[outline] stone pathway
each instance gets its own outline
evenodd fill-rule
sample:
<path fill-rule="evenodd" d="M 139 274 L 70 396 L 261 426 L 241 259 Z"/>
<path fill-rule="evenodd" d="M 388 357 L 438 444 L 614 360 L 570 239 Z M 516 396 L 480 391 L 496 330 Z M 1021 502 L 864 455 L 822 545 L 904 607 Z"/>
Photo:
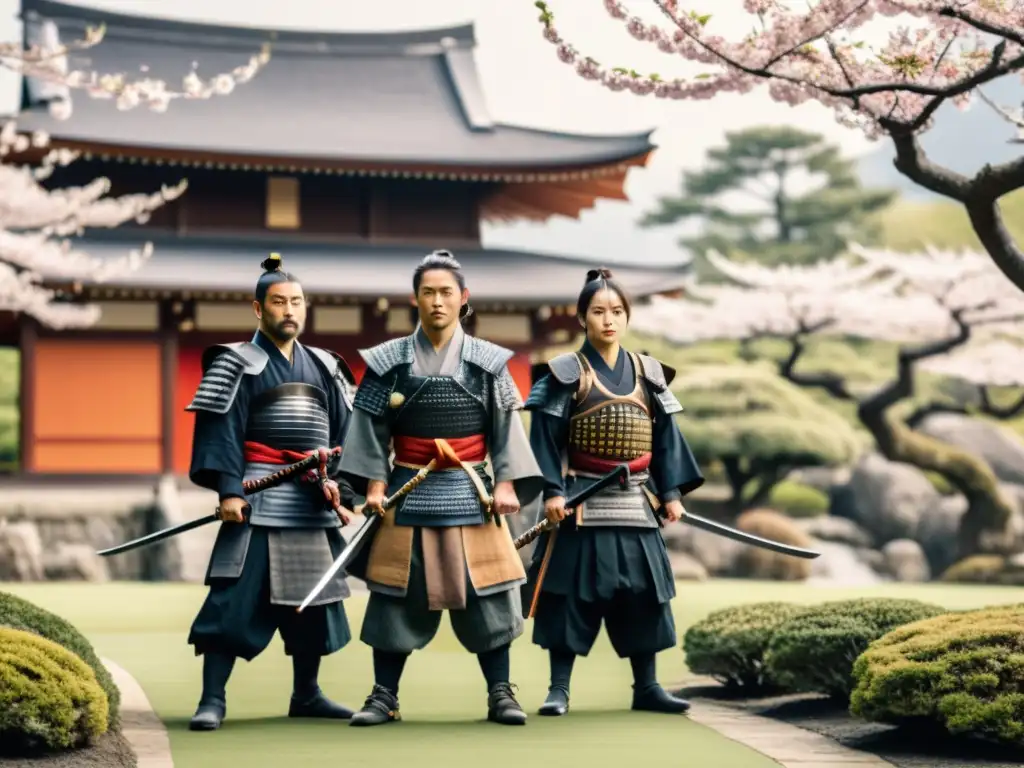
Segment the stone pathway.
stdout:
<path fill-rule="evenodd" d="M 108 659 L 101 659 L 121 692 L 121 711 L 122 733 L 131 745 L 137 757 L 137 768 L 173 768 L 173 761 L 168 734 L 164 725 L 154 711 L 144 691 L 135 679 L 125 670 Z"/>
<path fill-rule="evenodd" d="M 689 713 L 690 719 L 767 756 L 786 768 L 893 768 L 893 764 L 874 755 L 845 747 L 824 736 L 766 717 L 697 699 Z M 703 685 L 714 683 L 708 678 L 691 678 L 685 681 L 685 685 Z"/>

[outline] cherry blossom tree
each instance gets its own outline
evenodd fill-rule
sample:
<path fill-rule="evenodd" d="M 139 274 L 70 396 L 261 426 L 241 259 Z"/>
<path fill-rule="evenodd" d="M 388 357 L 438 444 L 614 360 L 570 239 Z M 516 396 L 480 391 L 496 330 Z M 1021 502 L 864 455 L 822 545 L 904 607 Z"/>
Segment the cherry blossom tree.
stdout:
<path fill-rule="evenodd" d="M 929 250 L 918 254 L 904 254 L 852 245 L 850 251 L 859 261 L 844 257 L 807 267 L 770 267 L 731 261 L 718 254 L 708 254 L 708 261 L 736 284 L 727 286 L 691 286 L 685 299 L 654 298 L 649 306 L 636 308 L 632 329 L 682 344 L 728 339 L 746 342 L 760 338 L 786 339 L 790 350 L 778 363 L 779 375 L 800 386 L 822 388 L 836 398 L 856 403 L 858 419 L 872 435 L 880 451 L 888 460 L 909 463 L 941 475 L 968 499 L 968 510 L 961 522 L 961 545 L 965 554 L 999 549 L 1010 544 L 1003 538 L 1013 510 L 992 470 L 983 459 L 914 431 L 893 409 L 915 395 L 915 375 L 921 361 L 942 360 L 952 366 L 950 353 L 968 348 L 979 329 L 1000 327 L 1024 319 L 1024 296 L 983 253 Z M 899 342 L 896 377 L 873 391 L 859 392 L 842 376 L 830 371 L 808 372 L 798 369 L 810 335 L 822 334 Z"/>
<path fill-rule="evenodd" d="M 955 349 L 944 355 L 923 361 L 920 369 L 960 381 L 976 390 L 974 400 L 963 404 L 953 404 L 941 402 L 928 403 L 912 412 L 906 419 L 907 426 L 916 427 L 932 413 L 954 413 L 968 415 L 980 415 L 1000 420 L 1007 420 L 1024 413 L 1024 341 L 1020 337 L 1021 327 L 1015 327 L 1007 334 L 989 334 L 990 338 Z M 1020 390 L 1009 404 L 1000 405 L 992 391 L 997 388 Z"/>
<path fill-rule="evenodd" d="M 984 250 L 1011 282 L 1024 292 L 1024 252 L 1013 240 L 1000 217 L 999 198 L 1024 186 L 1024 157 L 999 165 L 987 165 L 971 178 L 929 160 L 918 138 L 932 126 L 937 109 L 947 102 L 963 108 L 980 87 L 1003 76 L 1024 71 L 1024 3 L 1019 0 L 819 0 L 813 3 L 790 3 L 779 0 L 743 0 L 755 29 L 741 39 L 729 40 L 716 33 L 713 15 L 683 10 L 678 0 L 652 0 L 642 6 L 666 20 L 666 26 L 648 22 L 618 0 L 602 0 L 605 9 L 633 38 L 649 43 L 668 55 L 714 69 L 691 78 L 666 79 L 656 74 L 644 75 L 628 67 L 606 68 L 561 37 L 547 2 L 537 2 L 545 38 L 557 47 L 557 57 L 584 78 L 612 90 L 679 100 L 708 100 L 720 93 L 746 93 L 765 83 L 772 99 L 793 105 L 815 101 L 832 110 L 841 124 L 862 130 L 870 138 L 888 137 L 896 148 L 895 168 L 918 185 L 963 204 Z M 890 19 L 907 21 L 879 50 L 855 38 L 871 22 Z"/>
<path fill-rule="evenodd" d="M 49 149 L 49 137 L 39 132 L 30 136 L 19 133 L 13 119 L 0 127 L 0 311 L 24 313 L 54 328 L 83 327 L 95 323 L 101 313 L 96 306 L 65 301 L 60 292 L 47 287 L 47 283 L 75 284 L 86 280 L 100 282 L 138 268 L 153 252 L 149 242 L 117 259 L 100 260 L 72 246 L 69 237 L 81 235 L 87 227 L 113 228 L 130 221 L 144 223 L 155 209 L 185 193 L 187 181 L 152 193 L 108 197 L 110 181 L 101 177 L 81 187 L 50 189 L 43 185 L 56 168 L 71 164 L 80 154 L 66 149 Z M 103 40 L 104 28 L 89 28 L 82 40 L 62 45 L 51 22 L 42 24 L 41 43 L 24 48 L 19 44 L 0 44 L 0 64 L 29 77 L 47 82 L 63 95 L 50 101 L 49 109 L 58 120 L 72 117 L 71 91 L 79 90 L 91 98 L 112 99 L 121 111 L 144 107 L 163 113 L 174 99 L 205 99 L 230 93 L 237 84 L 248 82 L 270 60 L 267 47 L 245 64 L 204 81 L 194 70 L 185 76 L 181 90 L 170 88 L 166 82 L 150 78 L 130 79 L 122 73 L 105 74 L 68 69 L 68 53 L 96 46 Z"/>

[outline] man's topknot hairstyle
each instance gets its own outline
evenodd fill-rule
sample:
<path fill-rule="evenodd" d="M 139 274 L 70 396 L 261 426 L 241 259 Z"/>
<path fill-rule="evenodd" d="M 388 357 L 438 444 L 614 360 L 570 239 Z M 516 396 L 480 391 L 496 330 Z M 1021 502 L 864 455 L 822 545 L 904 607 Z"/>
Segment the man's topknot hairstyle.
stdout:
<path fill-rule="evenodd" d="M 424 274 L 428 271 L 441 269 L 449 271 L 454 277 L 461 291 L 466 290 L 466 283 L 461 266 L 452 253 L 446 250 L 436 250 L 424 257 L 414 271 L 413 276 L 413 291 L 417 296 Z M 470 316 L 473 311 L 468 302 L 460 308 L 460 318 L 464 319 Z"/>
<path fill-rule="evenodd" d="M 268 290 L 272 285 L 284 283 L 300 283 L 296 276 L 283 270 L 283 261 L 280 253 L 273 253 L 262 261 L 260 266 L 264 271 L 257 282 L 254 294 L 255 300 L 262 304 L 265 300 Z"/>

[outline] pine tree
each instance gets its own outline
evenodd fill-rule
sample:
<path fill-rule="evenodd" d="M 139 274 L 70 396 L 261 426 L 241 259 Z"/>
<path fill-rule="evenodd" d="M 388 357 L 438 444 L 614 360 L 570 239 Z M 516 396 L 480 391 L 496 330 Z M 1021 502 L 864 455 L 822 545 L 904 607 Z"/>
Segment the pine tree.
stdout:
<path fill-rule="evenodd" d="M 847 240 L 875 243 L 881 231 L 871 219 L 871 214 L 891 204 L 896 192 L 863 188 L 856 176 L 853 162 L 840 156 L 838 148 L 825 143 L 823 136 L 784 126 L 763 126 L 726 134 L 726 145 L 709 150 L 705 169 L 683 174 L 680 196 L 659 198 L 658 206 L 639 221 L 641 227 L 667 226 L 699 219 L 703 231 L 696 236 L 680 238 L 680 245 L 692 252 L 697 276 L 714 281 L 718 271 L 709 268 L 702 254 L 712 249 L 739 259 L 750 258 L 769 265 L 811 263 L 839 255 Z M 814 186 L 800 195 L 793 190 L 800 177 L 810 176 Z M 755 205 L 739 208 L 733 200 L 742 196 Z"/>

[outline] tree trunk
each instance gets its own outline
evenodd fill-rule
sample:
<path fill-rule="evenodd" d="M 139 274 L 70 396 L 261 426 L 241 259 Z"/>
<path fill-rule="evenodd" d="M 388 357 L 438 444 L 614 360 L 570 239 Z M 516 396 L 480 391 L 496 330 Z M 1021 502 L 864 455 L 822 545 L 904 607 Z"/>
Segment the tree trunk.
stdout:
<path fill-rule="evenodd" d="M 967 498 L 968 509 L 961 521 L 959 544 L 961 557 L 986 551 L 1003 552 L 1007 544 L 1005 533 L 1015 510 L 1002 491 L 991 467 L 981 458 L 913 431 L 891 414 L 890 407 L 912 395 L 914 390 L 914 363 L 921 359 L 941 354 L 966 342 L 970 335 L 970 328 L 955 317 L 961 331 L 953 338 L 913 348 L 900 349 L 897 378 L 858 404 L 858 417 L 874 438 L 881 453 L 889 460 L 911 464 L 922 469 L 934 471 L 945 478 Z"/>

